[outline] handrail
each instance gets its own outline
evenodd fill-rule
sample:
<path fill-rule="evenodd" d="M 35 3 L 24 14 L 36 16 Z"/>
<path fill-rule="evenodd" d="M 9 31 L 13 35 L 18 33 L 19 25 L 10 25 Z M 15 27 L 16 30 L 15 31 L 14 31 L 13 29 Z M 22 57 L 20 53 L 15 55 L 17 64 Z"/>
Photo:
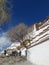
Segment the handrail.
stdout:
<path fill-rule="evenodd" d="M 45 35 L 41 37 L 37 40 L 36 41 L 31 43 L 31 44 L 36 42 L 42 38 L 48 35 L 49 34 L 45 34 Z"/>
<path fill-rule="evenodd" d="M 36 37 L 41 35 L 49 30 L 49 26 L 48 28 L 44 30 L 33 38 L 31 40 L 35 39 Z"/>
<path fill-rule="evenodd" d="M 49 23 L 45 22 L 42 26 L 39 27 L 39 29 L 42 29 L 44 27 L 48 25 L 49 25 Z M 46 25 L 44 25 L 45 23 L 47 23 Z M 48 21 L 49 22 L 49 21 Z"/>
<path fill-rule="evenodd" d="M 39 44 L 41 44 L 40 42 L 39 43 L 36 43 L 37 42 L 41 39 L 46 36 L 49 35 L 48 33 L 46 33 L 47 31 L 49 31 L 49 27 L 47 27 L 48 28 L 42 31 L 40 34 L 30 40 L 30 45 L 29 46 L 27 46 L 27 49 L 28 49 Z M 44 34 L 45 32 L 46 34 L 39 38 L 38 40 L 35 41 L 36 41 L 31 43 L 32 40 L 34 40 L 38 36 L 42 35 L 42 34 Z M 34 44 L 35 42 L 36 44 Z M 49 36 L 48 37 L 49 38 Z M 47 39 L 47 38 L 46 38 Z M 44 41 L 44 40 L 43 40 Z M 42 42 L 42 41 L 41 42 Z M 33 45 L 32 44 L 33 44 Z M 32 46 L 31 45 L 32 45 Z"/>
<path fill-rule="evenodd" d="M 49 38 L 47 38 L 45 39 L 39 43 L 38 41 L 38 43 L 33 45 L 27 48 L 29 49 L 40 44 L 45 41 L 49 40 Z"/>

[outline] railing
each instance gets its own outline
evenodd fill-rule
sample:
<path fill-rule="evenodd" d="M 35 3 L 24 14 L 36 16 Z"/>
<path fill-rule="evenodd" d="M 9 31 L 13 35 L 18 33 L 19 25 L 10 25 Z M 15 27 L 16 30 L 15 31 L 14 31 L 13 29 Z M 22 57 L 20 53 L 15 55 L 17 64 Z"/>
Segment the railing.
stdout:
<path fill-rule="evenodd" d="M 45 21 L 47 22 L 44 22 L 44 24 L 38 28 L 40 29 L 48 25 L 49 25 L 49 20 Z"/>
<path fill-rule="evenodd" d="M 48 34 L 43 37 L 44 39 L 43 40 L 39 39 L 33 43 L 31 43 L 31 44 L 28 48 L 28 49 L 40 44 L 43 42 L 46 42 L 44 41 L 49 40 L 49 38 Z M 47 38 L 44 38 L 45 37 Z M 40 41 L 39 42 L 39 40 L 40 40 Z"/>
<path fill-rule="evenodd" d="M 28 46 L 28 49 L 40 44 L 45 41 L 48 40 L 49 40 L 49 26 L 40 33 L 33 38 L 32 38 L 30 42 L 30 46 Z M 37 39 L 36 40 L 36 38 L 37 38 Z"/>

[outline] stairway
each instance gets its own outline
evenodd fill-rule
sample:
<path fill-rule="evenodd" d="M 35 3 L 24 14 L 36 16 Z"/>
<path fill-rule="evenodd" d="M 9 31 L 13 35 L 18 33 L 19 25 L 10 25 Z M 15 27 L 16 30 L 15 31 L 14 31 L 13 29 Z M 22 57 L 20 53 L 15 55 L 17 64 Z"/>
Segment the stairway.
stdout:
<path fill-rule="evenodd" d="M 27 46 L 28 50 L 29 49 L 37 45 L 42 44 L 40 43 L 47 41 L 45 40 L 49 40 L 49 26 L 48 24 L 46 28 L 45 26 L 45 30 L 44 28 L 39 34 L 34 35 L 36 36 L 32 38 L 30 42 L 30 46 Z M 36 32 L 38 33 L 38 31 Z"/>
<path fill-rule="evenodd" d="M 33 65 L 35 64 L 31 64 L 29 61 L 22 59 L 24 58 L 16 57 L 7 57 L 3 58 L 0 58 L 0 65 Z"/>

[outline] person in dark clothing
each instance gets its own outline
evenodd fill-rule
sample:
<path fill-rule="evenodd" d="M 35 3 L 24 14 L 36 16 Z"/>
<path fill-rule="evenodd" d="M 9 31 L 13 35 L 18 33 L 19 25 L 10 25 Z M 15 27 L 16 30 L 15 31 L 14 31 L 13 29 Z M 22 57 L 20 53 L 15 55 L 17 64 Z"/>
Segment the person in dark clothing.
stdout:
<path fill-rule="evenodd" d="M 21 56 L 21 50 L 19 53 L 19 56 Z"/>
<path fill-rule="evenodd" d="M 16 55 L 16 51 L 12 51 L 12 55 L 15 56 Z"/>
<path fill-rule="evenodd" d="M 4 51 L 4 55 L 6 55 L 7 51 L 5 49 Z"/>

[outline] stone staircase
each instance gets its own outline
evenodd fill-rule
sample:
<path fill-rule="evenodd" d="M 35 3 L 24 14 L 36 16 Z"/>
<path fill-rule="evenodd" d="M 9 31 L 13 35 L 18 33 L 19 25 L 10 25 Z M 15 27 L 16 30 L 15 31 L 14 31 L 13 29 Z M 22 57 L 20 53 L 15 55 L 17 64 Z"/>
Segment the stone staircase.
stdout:
<path fill-rule="evenodd" d="M 45 41 L 48 40 L 49 40 L 49 26 L 48 24 L 45 28 L 41 29 L 35 33 L 37 34 L 32 38 L 30 42 L 30 46 L 28 46 L 28 49 L 40 44 Z M 40 31 L 40 32 L 39 33 L 39 31 Z"/>
<path fill-rule="evenodd" d="M 8 57 L 0 58 L 0 65 L 28 65 L 26 64 L 31 65 L 35 65 L 33 64 L 32 64 L 28 61 L 25 59 L 21 57 L 9 56 L 11 57 Z"/>

